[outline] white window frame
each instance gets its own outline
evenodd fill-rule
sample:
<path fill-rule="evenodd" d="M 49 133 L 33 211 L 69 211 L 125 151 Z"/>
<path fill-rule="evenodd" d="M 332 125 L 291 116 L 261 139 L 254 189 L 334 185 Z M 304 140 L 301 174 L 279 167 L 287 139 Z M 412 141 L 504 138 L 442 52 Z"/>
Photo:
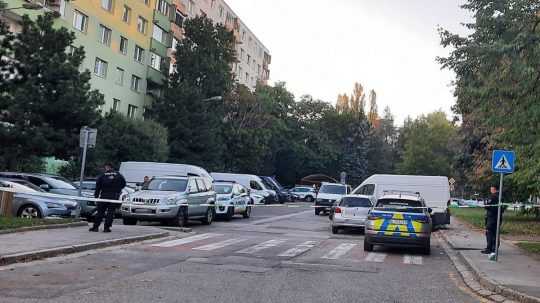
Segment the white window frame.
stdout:
<path fill-rule="evenodd" d="M 100 35 L 100 43 L 104 45 L 110 46 L 112 38 L 112 30 L 104 25 L 102 24 L 99 25 Z"/>
<path fill-rule="evenodd" d="M 122 14 L 122 21 L 129 24 L 131 20 L 132 10 L 129 6 L 125 5 L 124 6 Z"/>
<path fill-rule="evenodd" d="M 130 104 L 129 103 L 128 108 L 127 117 L 130 118 L 134 119 L 137 113 L 138 107 L 134 105 Z"/>
<path fill-rule="evenodd" d="M 169 4 L 164 0 L 157 0 L 156 3 L 156 10 L 160 12 L 162 14 L 166 16 L 169 16 Z"/>
<path fill-rule="evenodd" d="M 149 66 L 156 70 L 161 71 L 161 65 L 163 58 L 160 56 L 152 52 L 151 51 L 150 62 Z"/>
<path fill-rule="evenodd" d="M 123 86 L 124 82 L 125 70 L 122 68 L 118 67 L 116 68 L 117 76 L 115 82 L 117 85 L 122 86 Z"/>
<path fill-rule="evenodd" d="M 134 55 L 134 59 L 135 61 L 140 63 L 144 63 L 144 54 L 145 50 L 139 46 L 137 45 L 135 46 Z"/>
<path fill-rule="evenodd" d="M 112 111 L 117 112 L 118 112 L 120 107 L 121 101 L 120 99 L 113 98 L 113 104 L 111 108 Z"/>
<path fill-rule="evenodd" d="M 107 76 L 108 62 L 101 59 L 102 58 L 96 57 L 94 69 L 94 74 L 97 76 L 105 79 Z"/>
<path fill-rule="evenodd" d="M 121 54 L 126 55 L 127 55 L 129 47 L 129 40 L 123 36 L 120 36 L 119 50 Z M 124 42 L 125 40 L 125 44 Z"/>
<path fill-rule="evenodd" d="M 137 25 L 137 29 L 139 33 L 146 34 L 148 25 L 148 21 L 144 18 L 142 16 L 138 16 Z"/>
<path fill-rule="evenodd" d="M 164 30 L 160 27 L 158 25 L 154 24 L 153 29 L 152 38 L 161 43 L 165 44 L 166 34 L 167 34 L 165 30 Z"/>
<path fill-rule="evenodd" d="M 88 25 L 89 17 L 85 14 L 77 10 L 74 10 L 73 25 L 73 27 L 82 32 L 86 33 Z M 80 20 L 79 18 L 80 16 Z"/>
<path fill-rule="evenodd" d="M 112 12 L 113 10 L 113 0 L 101 0 L 101 7 L 105 10 L 109 12 Z"/>
<path fill-rule="evenodd" d="M 140 88 L 140 84 L 141 78 L 135 75 L 132 75 L 131 80 L 130 86 L 131 90 L 138 92 L 139 92 Z"/>

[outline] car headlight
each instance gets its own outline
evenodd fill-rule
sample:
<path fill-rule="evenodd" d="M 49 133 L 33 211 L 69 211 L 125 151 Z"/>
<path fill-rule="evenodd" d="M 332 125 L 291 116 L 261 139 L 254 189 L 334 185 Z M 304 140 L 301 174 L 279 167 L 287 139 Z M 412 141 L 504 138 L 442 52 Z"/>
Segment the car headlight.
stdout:
<path fill-rule="evenodd" d="M 176 205 L 177 203 L 177 199 L 173 197 L 169 197 L 168 199 L 167 197 L 166 204 L 169 205 Z"/>
<path fill-rule="evenodd" d="M 46 202 L 47 207 L 50 208 L 63 208 L 64 206 L 62 204 L 51 202 Z"/>

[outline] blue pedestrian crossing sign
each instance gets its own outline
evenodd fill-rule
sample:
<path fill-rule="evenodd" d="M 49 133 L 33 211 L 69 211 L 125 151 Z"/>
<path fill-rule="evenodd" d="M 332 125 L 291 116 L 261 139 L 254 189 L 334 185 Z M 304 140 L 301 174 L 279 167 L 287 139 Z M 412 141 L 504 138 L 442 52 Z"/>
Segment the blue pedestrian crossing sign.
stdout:
<path fill-rule="evenodd" d="M 492 164 L 492 171 L 496 173 L 513 173 L 515 168 L 515 155 L 514 151 L 497 150 L 493 151 Z"/>

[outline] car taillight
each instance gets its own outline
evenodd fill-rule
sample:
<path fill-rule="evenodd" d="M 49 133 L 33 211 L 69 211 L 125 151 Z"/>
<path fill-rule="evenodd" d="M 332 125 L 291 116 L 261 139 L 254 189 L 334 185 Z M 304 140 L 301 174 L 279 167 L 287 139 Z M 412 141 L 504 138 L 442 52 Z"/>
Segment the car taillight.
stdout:
<path fill-rule="evenodd" d="M 342 212 L 340 207 L 336 207 L 334 211 L 334 213 L 341 213 Z"/>

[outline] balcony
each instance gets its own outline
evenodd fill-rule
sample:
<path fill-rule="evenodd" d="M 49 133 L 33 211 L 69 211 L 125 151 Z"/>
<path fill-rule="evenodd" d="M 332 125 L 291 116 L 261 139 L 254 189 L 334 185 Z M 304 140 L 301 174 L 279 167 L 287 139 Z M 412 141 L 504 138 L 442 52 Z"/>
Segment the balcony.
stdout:
<path fill-rule="evenodd" d="M 164 15 L 160 12 L 156 10 L 154 10 L 153 23 L 157 24 L 160 27 L 167 31 L 170 31 L 171 25 L 171 23 L 170 16 L 166 16 Z"/>
<path fill-rule="evenodd" d="M 167 57 L 168 53 L 168 48 L 172 47 L 171 46 L 169 42 L 168 44 L 170 45 L 166 45 L 152 38 L 151 41 L 150 51 L 155 53 L 162 57 Z"/>

